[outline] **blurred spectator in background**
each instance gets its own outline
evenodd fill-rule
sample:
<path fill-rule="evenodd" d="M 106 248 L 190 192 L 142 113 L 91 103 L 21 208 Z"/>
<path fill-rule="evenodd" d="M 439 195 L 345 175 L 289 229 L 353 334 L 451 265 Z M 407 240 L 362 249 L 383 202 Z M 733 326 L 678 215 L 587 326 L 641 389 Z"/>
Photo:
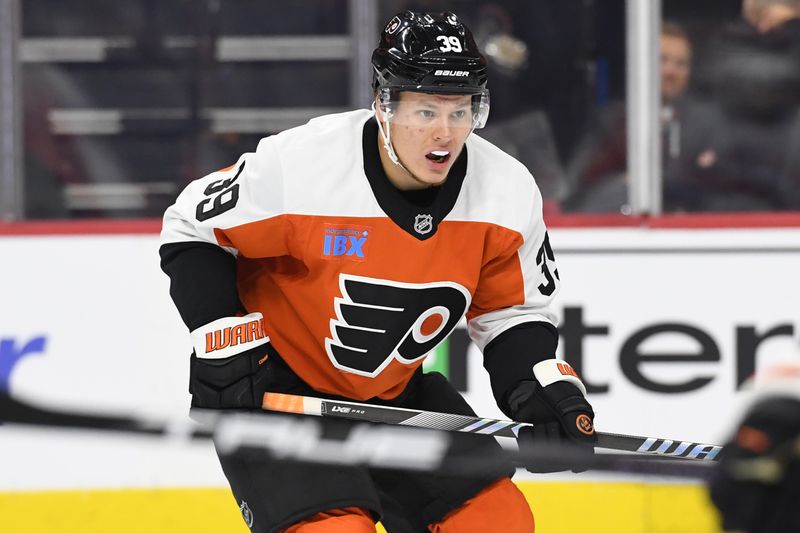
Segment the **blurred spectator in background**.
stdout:
<path fill-rule="evenodd" d="M 780 35 L 792 42 L 795 46 L 800 45 L 800 1 L 796 0 L 744 0 L 742 9 L 744 18 L 759 32 L 763 34 Z"/>
<path fill-rule="evenodd" d="M 692 45 L 688 35 L 682 27 L 672 22 L 665 22 L 662 26 L 660 45 L 661 57 L 661 107 L 662 155 L 665 210 L 691 210 L 697 208 L 695 187 L 716 164 L 717 156 L 714 146 L 715 107 L 687 94 L 692 71 Z M 627 114 L 624 102 L 616 102 L 601 110 L 571 159 L 568 171 L 569 195 L 562 203 L 562 210 L 585 212 L 628 212 L 627 153 Z"/>
<path fill-rule="evenodd" d="M 51 99 L 38 85 L 28 84 L 23 102 L 24 168 L 25 173 L 24 188 L 25 208 L 24 217 L 37 219 L 52 218 L 69 218 L 63 189 L 67 183 L 76 182 L 81 179 L 83 168 L 75 164 L 75 143 L 70 139 L 51 135 L 48 114 L 49 110 L 54 107 Z"/>
<path fill-rule="evenodd" d="M 525 41 L 514 33 L 513 18 L 506 8 L 498 4 L 491 3 L 480 6 L 476 20 L 475 38 L 487 57 L 492 78 L 492 98 L 496 101 L 513 102 L 514 113 L 498 113 L 495 118 L 490 118 L 486 127 L 480 132 L 480 136 L 488 140 L 523 163 L 535 177 L 547 206 L 548 201 L 555 203 L 563 195 L 565 184 L 565 175 L 559 156 L 550 122 L 545 112 L 526 103 L 525 95 L 519 94 L 519 75 L 529 67 L 530 50 Z"/>
<path fill-rule="evenodd" d="M 707 210 L 768 210 L 800 208 L 800 123 L 800 0 L 744 0 L 742 7 L 743 21 L 723 29 L 719 37 L 712 42 L 707 76 L 711 79 L 713 95 L 722 107 L 722 122 L 719 129 L 718 163 L 706 185 L 717 194 L 709 197 L 702 207 Z"/>

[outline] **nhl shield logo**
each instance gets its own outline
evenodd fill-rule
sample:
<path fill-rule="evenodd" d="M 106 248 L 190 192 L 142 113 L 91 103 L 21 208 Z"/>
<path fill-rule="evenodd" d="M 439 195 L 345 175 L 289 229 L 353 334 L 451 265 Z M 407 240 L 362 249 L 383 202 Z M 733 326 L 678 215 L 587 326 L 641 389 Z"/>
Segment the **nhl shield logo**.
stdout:
<path fill-rule="evenodd" d="M 242 500 L 240 507 L 240 511 L 245 522 L 248 528 L 252 528 L 253 522 L 253 514 L 245 500 Z"/>
<path fill-rule="evenodd" d="M 416 216 L 414 222 L 414 229 L 419 235 L 424 235 L 430 232 L 433 228 L 433 219 L 432 215 L 428 214 L 420 214 Z"/>

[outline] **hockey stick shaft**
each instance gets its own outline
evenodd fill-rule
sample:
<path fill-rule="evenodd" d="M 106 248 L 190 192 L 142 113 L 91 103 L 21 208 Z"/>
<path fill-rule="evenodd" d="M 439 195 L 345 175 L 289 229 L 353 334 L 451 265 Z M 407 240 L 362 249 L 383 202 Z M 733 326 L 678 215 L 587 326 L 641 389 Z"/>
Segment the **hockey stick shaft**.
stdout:
<path fill-rule="evenodd" d="M 571 455 L 570 449 L 547 447 L 529 451 L 501 450 L 496 456 L 453 454 L 449 451 L 450 436 L 447 432 L 417 429 L 409 426 L 378 425 L 341 420 L 351 426 L 345 435 L 338 426 L 333 439 L 326 437 L 325 426 L 337 419 L 287 416 L 281 413 L 258 413 L 192 410 L 194 422 L 183 417 L 164 419 L 92 414 L 78 411 L 58 411 L 45 407 L 38 407 L 12 398 L 0 391 L 0 438 L 4 424 L 123 433 L 169 439 L 171 443 L 207 442 L 212 438 L 219 451 L 235 454 L 239 449 L 262 450 L 285 460 L 325 464 L 368 465 L 384 468 L 417 469 L 457 475 L 468 475 L 479 473 L 505 461 L 523 466 L 532 460 L 562 460 L 571 457 L 574 462 L 594 470 L 635 474 L 705 479 L 711 469 L 696 466 L 713 466 L 710 462 L 663 460 L 659 457 L 642 455 L 598 454 L 588 457 Z"/>
<path fill-rule="evenodd" d="M 521 428 L 532 427 L 533 424 L 487 418 L 345 401 L 276 393 L 264 393 L 262 408 L 271 411 L 337 418 L 387 424 L 516 438 Z M 667 457 L 711 461 L 719 460 L 722 447 L 717 445 L 650 437 L 611 433 L 597 432 L 597 447 L 612 450 L 653 454 Z"/>

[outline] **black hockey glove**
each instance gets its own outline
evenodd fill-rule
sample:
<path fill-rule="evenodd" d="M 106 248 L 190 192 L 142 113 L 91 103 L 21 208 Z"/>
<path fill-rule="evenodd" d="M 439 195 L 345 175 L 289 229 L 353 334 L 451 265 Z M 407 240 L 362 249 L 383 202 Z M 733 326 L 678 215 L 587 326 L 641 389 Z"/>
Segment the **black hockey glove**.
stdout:
<path fill-rule="evenodd" d="M 200 359 L 193 353 L 191 357 L 189 391 L 192 395 L 192 407 L 211 409 L 233 409 L 237 408 L 256 409 L 261 407 L 266 379 L 266 369 L 263 365 L 267 357 L 266 344 L 233 356 L 221 359 Z"/>
<path fill-rule="evenodd" d="M 773 396 L 754 405 L 745 417 L 732 441 L 725 445 L 719 466 L 710 483 L 710 493 L 712 501 L 720 510 L 725 530 L 740 530 L 749 533 L 800 533 L 800 400 L 786 396 Z"/>
<path fill-rule="evenodd" d="M 526 466 L 527 471 L 538 473 L 565 471 L 581 472 L 587 469 L 582 463 L 591 459 L 596 439 L 593 423 L 594 412 L 584 395 L 585 388 L 573 370 L 567 363 L 554 359 L 541 362 L 534 366 L 535 381 L 522 381 L 509 395 L 507 401 L 514 420 L 535 424 L 532 428 L 520 429 L 518 440 L 520 450 L 534 453 L 537 447 L 551 452 L 557 447 L 567 446 L 572 459 L 562 460 L 530 460 Z"/>
<path fill-rule="evenodd" d="M 267 378 L 268 365 L 264 365 L 268 357 L 268 338 L 263 330 L 263 320 L 259 312 L 243 317 L 233 317 L 220 319 L 195 330 L 191 335 L 195 350 L 191 357 L 189 390 L 192 395 L 192 407 L 211 409 L 255 409 L 260 408 Z"/>

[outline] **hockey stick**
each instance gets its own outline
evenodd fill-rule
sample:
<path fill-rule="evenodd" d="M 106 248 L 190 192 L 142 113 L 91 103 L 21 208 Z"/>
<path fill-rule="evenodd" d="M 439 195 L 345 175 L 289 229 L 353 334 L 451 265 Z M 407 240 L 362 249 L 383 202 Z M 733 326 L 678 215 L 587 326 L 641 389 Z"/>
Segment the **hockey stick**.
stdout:
<path fill-rule="evenodd" d="M 524 427 L 531 427 L 532 424 L 511 421 L 377 405 L 268 392 L 264 394 L 262 408 L 271 411 L 329 417 L 440 430 L 481 434 L 516 438 L 520 429 Z M 715 461 L 719 459 L 722 446 L 650 437 L 610 433 L 596 432 L 597 438 L 596 447 L 613 450 L 651 454 L 673 458 L 679 458 L 706 461 Z"/>
<path fill-rule="evenodd" d="M 349 420 L 321 419 L 277 413 L 254 413 L 238 411 L 192 410 L 193 421 L 185 417 L 165 418 L 99 415 L 74 411 L 61 411 L 29 404 L 11 397 L 0 390 L 0 443 L 5 429 L 13 425 L 122 433 L 168 439 L 171 443 L 213 442 L 222 453 L 265 452 L 282 460 L 330 464 L 367 465 L 382 468 L 429 471 L 454 475 L 471 475 L 490 470 L 503 462 L 522 465 L 532 460 L 569 460 L 588 469 L 610 472 L 705 479 L 712 469 L 696 467 L 715 463 L 677 461 L 647 456 L 600 454 L 588 457 L 575 455 L 570 449 L 546 447 L 531 451 L 504 450 L 494 456 L 459 454 L 452 454 L 450 436 L 447 432 L 396 425 L 372 425 Z"/>

